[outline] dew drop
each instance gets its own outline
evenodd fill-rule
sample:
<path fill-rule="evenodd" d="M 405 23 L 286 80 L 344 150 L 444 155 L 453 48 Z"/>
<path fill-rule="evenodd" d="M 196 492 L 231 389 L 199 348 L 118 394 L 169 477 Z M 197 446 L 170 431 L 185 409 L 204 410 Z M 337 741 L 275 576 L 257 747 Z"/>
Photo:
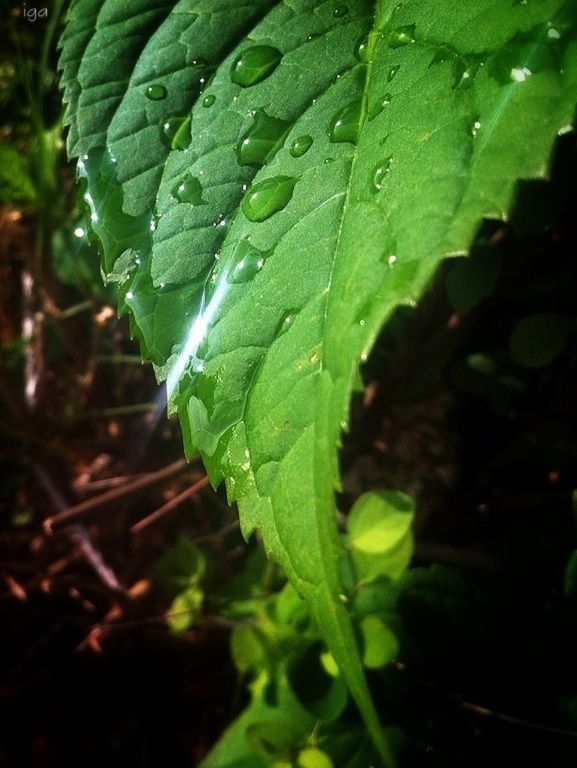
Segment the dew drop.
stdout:
<path fill-rule="evenodd" d="M 234 283 L 246 283 L 256 275 L 262 268 L 266 260 L 273 250 L 265 251 L 260 250 L 250 243 L 248 239 L 243 239 L 236 248 L 234 253 L 235 265 L 229 278 L 229 282 Z"/>
<path fill-rule="evenodd" d="M 193 205 L 204 205 L 208 203 L 202 197 L 203 188 L 198 178 L 188 174 L 173 187 L 172 192 L 173 197 L 182 203 L 189 203 Z"/>
<path fill-rule="evenodd" d="M 369 40 L 368 35 L 361 38 L 356 47 L 355 54 L 358 60 L 363 63 L 367 63 L 369 60 Z"/>
<path fill-rule="evenodd" d="M 387 81 L 390 82 L 395 78 L 398 73 L 400 69 L 400 65 L 393 65 L 389 70 L 387 76 Z"/>
<path fill-rule="evenodd" d="M 292 197 L 296 179 L 285 176 L 278 176 L 266 179 L 253 186 L 243 200 L 241 206 L 246 217 L 252 222 L 261 222 L 266 220 L 276 213 L 284 209 Z"/>
<path fill-rule="evenodd" d="M 161 84 L 157 83 L 156 84 L 152 84 L 147 87 L 145 93 L 146 97 L 151 100 L 156 101 L 165 99 L 167 95 L 167 91 L 166 87 Z"/>
<path fill-rule="evenodd" d="M 322 35 L 318 32 L 314 32 L 316 33 L 312 33 L 307 36 L 307 42 L 310 42 L 314 40 L 319 38 Z"/>
<path fill-rule="evenodd" d="M 243 87 L 248 87 L 257 84 L 269 76 L 276 69 L 282 58 L 282 54 L 277 48 L 267 45 L 258 45 L 246 49 L 236 58 L 231 67 L 231 81 Z"/>
<path fill-rule="evenodd" d="M 332 142 L 349 142 L 355 144 L 357 140 L 359 129 L 362 104 L 362 100 L 352 102 L 337 113 L 332 120 L 328 131 L 329 137 Z"/>
<path fill-rule="evenodd" d="M 290 153 L 293 157 L 297 158 L 302 156 L 309 150 L 312 145 L 313 141 L 312 137 L 308 135 L 303 135 L 294 140 L 290 148 Z"/>
<path fill-rule="evenodd" d="M 191 66 L 195 67 L 196 68 L 203 68 L 207 66 L 208 64 L 207 60 L 202 58 L 198 58 L 191 61 Z"/>
<path fill-rule="evenodd" d="M 522 82 L 531 76 L 532 72 L 529 68 L 525 67 L 520 68 L 512 68 L 510 72 L 510 79 L 514 82 Z"/>
<path fill-rule="evenodd" d="M 334 8 L 333 15 L 338 18 L 343 17 L 348 14 L 349 10 L 348 6 L 343 4 L 339 4 Z"/>
<path fill-rule="evenodd" d="M 240 139 L 235 148 L 239 165 L 262 165 L 273 156 L 282 145 L 285 137 L 291 125 L 289 122 L 269 115 L 262 108 L 253 115 L 253 122 Z"/>
<path fill-rule="evenodd" d="M 163 120 L 160 126 L 161 138 L 164 144 L 171 149 L 176 150 L 184 150 L 189 146 L 191 139 L 190 129 L 191 121 L 190 117 L 174 115 L 168 117 Z"/>
<path fill-rule="evenodd" d="M 202 103 L 203 107 L 208 108 L 212 106 L 215 102 L 216 98 L 213 94 L 210 94 L 205 96 Z"/>
<path fill-rule="evenodd" d="M 279 336 L 283 334 L 293 325 L 295 314 L 293 311 L 288 311 L 283 314 L 280 320 L 276 331 L 276 335 Z"/>
<path fill-rule="evenodd" d="M 396 49 L 415 42 L 415 31 L 416 27 L 415 23 L 410 25 L 400 26 L 394 30 L 389 38 L 388 47 L 392 49 Z"/>
<path fill-rule="evenodd" d="M 378 192 L 383 188 L 385 180 L 391 169 L 393 158 L 392 156 L 387 156 L 374 170 L 372 178 L 373 191 Z"/>
<path fill-rule="evenodd" d="M 387 265 L 392 268 L 396 262 L 397 260 L 397 256 L 393 254 L 394 255 L 390 255 L 387 259 Z"/>
<path fill-rule="evenodd" d="M 389 91 L 382 96 L 373 104 L 369 107 L 368 114 L 368 118 L 370 122 L 377 117 L 384 109 L 384 108 L 390 104 L 392 97 L 392 95 Z"/>
<path fill-rule="evenodd" d="M 475 137 L 476 137 L 481 127 L 481 123 L 479 120 L 475 120 L 477 121 L 474 121 L 471 128 L 471 132 L 474 138 Z"/>

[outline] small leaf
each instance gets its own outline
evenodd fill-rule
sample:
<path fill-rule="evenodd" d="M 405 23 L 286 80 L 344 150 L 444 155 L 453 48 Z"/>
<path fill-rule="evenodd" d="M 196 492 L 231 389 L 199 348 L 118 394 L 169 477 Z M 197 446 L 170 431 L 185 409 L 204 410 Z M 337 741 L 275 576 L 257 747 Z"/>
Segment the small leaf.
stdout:
<path fill-rule="evenodd" d="M 562 352 L 567 340 L 568 332 L 567 323 L 563 317 L 554 313 L 541 313 L 527 316 L 518 322 L 511 334 L 509 342 L 509 348 L 513 361 L 524 367 L 531 368 L 538 368 L 547 366 Z"/>
<path fill-rule="evenodd" d="M 248 625 L 239 625 L 234 628 L 231 637 L 231 652 L 234 663 L 238 670 L 243 673 L 257 671 L 266 668 L 267 664 L 267 658 L 266 649 L 259 633 L 252 627 Z"/>
<path fill-rule="evenodd" d="M 327 754 L 321 750 L 315 747 L 307 747 L 299 752 L 297 759 L 297 764 L 298 768 L 334 768 L 333 763 Z"/>
<path fill-rule="evenodd" d="M 410 496 L 396 491 L 367 492 L 357 500 L 351 510 L 348 520 L 349 539 L 353 560 L 356 566 L 360 580 L 373 580 L 380 577 L 398 578 L 410 561 L 413 546 L 411 528 L 414 511 L 414 503 Z"/>
<path fill-rule="evenodd" d="M 246 734 L 249 743 L 257 754 L 270 759 L 275 759 L 287 757 L 294 742 L 295 736 L 289 725 L 277 720 L 272 720 L 253 723 L 247 728 Z"/>
<path fill-rule="evenodd" d="M 36 198 L 36 191 L 30 175 L 27 158 L 14 147 L 3 145 L 0 148 L 0 202 L 13 204 L 32 203 Z"/>
<path fill-rule="evenodd" d="M 201 614 L 204 597 L 204 593 L 201 588 L 194 584 L 179 594 L 172 602 L 168 616 L 168 624 L 175 633 L 180 633 L 185 631 L 197 621 Z"/>
<path fill-rule="evenodd" d="M 396 637 L 389 627 L 376 616 L 367 616 L 361 623 L 360 627 L 364 645 L 363 660 L 364 665 L 368 668 L 379 668 L 394 660 L 398 651 L 398 642 Z"/>
<path fill-rule="evenodd" d="M 341 677 L 334 677 L 326 673 L 324 668 L 320 661 L 320 650 L 319 645 L 315 644 L 296 654 L 289 661 L 287 667 L 287 676 L 291 688 L 303 706 L 318 718 L 326 722 L 334 720 L 341 714 L 348 700 L 348 694 L 346 686 Z"/>

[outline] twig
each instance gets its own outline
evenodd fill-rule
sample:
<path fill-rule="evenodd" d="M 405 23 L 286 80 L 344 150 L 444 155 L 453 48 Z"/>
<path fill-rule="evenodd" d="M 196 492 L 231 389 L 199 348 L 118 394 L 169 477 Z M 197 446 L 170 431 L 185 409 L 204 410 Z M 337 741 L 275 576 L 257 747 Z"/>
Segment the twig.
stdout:
<path fill-rule="evenodd" d="M 575 731 L 548 726 L 530 721 L 525 720 L 509 715 L 488 709 L 482 706 L 466 701 L 461 701 L 460 704 L 463 708 L 482 716 L 489 717 L 505 722 L 525 728 L 556 735 L 573 738 L 577 738 L 577 731 Z"/>
<path fill-rule="evenodd" d="M 169 512 L 176 508 L 186 500 L 208 485 L 208 477 L 205 476 L 170 500 L 153 512 L 135 524 L 130 529 L 131 533 L 136 534 Z"/>
<path fill-rule="evenodd" d="M 105 585 L 112 590 L 116 592 L 125 592 L 125 590 L 117 578 L 112 568 L 106 564 L 103 557 L 93 544 L 87 531 L 83 525 L 75 525 L 71 534 L 71 539 L 78 547 L 84 557 Z"/>
<path fill-rule="evenodd" d="M 130 482 L 68 508 L 57 514 L 47 518 L 42 526 L 47 534 L 51 534 L 55 527 L 67 526 L 73 520 L 83 516 L 92 511 L 105 506 L 125 496 L 131 495 L 160 482 L 184 470 L 188 465 L 185 460 L 179 460 L 157 471 L 148 473 Z"/>

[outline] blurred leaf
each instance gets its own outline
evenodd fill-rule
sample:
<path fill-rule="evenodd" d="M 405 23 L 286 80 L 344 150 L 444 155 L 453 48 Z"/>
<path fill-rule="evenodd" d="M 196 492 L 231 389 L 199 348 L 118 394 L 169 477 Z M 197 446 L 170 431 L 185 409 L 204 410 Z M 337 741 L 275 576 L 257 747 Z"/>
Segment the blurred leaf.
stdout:
<path fill-rule="evenodd" d="M 168 623 L 173 632 L 178 633 L 184 632 L 197 621 L 201 614 L 204 597 L 204 592 L 198 585 L 193 584 L 176 596 L 171 605 L 168 617 Z"/>
<path fill-rule="evenodd" d="M 562 352 L 567 340 L 568 332 L 567 322 L 561 315 L 553 313 L 539 313 L 527 316 L 518 322 L 511 334 L 509 342 L 509 348 L 513 361 L 524 367 L 531 368 L 546 367 Z"/>
<path fill-rule="evenodd" d="M 292 690 L 303 706 L 318 718 L 326 722 L 334 721 L 341 714 L 348 701 L 348 693 L 346 685 L 341 677 L 334 677 L 326 673 L 320 659 L 322 646 L 316 643 L 307 647 L 304 651 L 294 654 L 287 664 L 287 677 Z"/>
<path fill-rule="evenodd" d="M 415 508 L 414 501 L 408 495 L 395 491 L 372 491 L 362 495 L 354 504 L 348 518 L 348 530 L 351 552 L 360 581 L 368 581 L 384 577 L 393 579 L 398 578 L 409 563 L 412 555 L 413 543 L 411 528 Z"/>
<path fill-rule="evenodd" d="M 177 592 L 199 582 L 206 573 L 206 558 L 204 554 L 188 537 L 181 535 L 174 546 L 167 550 L 157 561 L 154 567 L 154 571 L 157 577 L 169 592 Z"/>
<path fill-rule="evenodd" d="M 360 627 L 363 640 L 364 651 L 363 654 L 363 663 L 368 668 L 378 668 L 384 666 L 395 658 L 398 651 L 398 642 L 396 637 L 390 628 L 376 616 L 368 616 L 362 620 Z"/>
<path fill-rule="evenodd" d="M 0 145 L 0 202 L 11 204 L 22 204 L 33 203 L 36 198 L 36 190 L 30 172 L 27 158 L 13 147 L 5 145 Z"/>
<path fill-rule="evenodd" d="M 321 750 L 315 747 L 307 747 L 299 752 L 297 759 L 297 764 L 298 768 L 334 768 L 333 763 L 327 754 Z"/>
<path fill-rule="evenodd" d="M 258 631 L 254 627 L 247 624 L 241 624 L 233 629 L 231 637 L 231 652 L 234 663 L 238 670 L 243 673 L 266 669 L 268 662 L 267 654 L 263 639 Z"/>

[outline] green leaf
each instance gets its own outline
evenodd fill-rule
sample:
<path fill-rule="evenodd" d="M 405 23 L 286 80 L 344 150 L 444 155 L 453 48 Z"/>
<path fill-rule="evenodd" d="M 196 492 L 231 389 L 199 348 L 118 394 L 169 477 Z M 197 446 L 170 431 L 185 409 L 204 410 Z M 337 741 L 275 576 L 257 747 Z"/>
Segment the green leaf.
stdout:
<path fill-rule="evenodd" d="M 383 666 L 393 660 L 398 652 L 398 641 L 394 634 L 387 625 L 376 616 L 368 616 L 362 621 L 360 626 L 364 644 L 363 662 L 367 668 L 378 668 Z"/>
<path fill-rule="evenodd" d="M 171 605 L 168 615 L 168 623 L 173 632 L 180 633 L 185 631 L 196 622 L 200 616 L 204 599 L 204 592 L 197 584 L 193 583 L 182 592 L 176 596 Z"/>
<path fill-rule="evenodd" d="M 566 343 L 568 334 L 568 327 L 564 318 L 556 313 L 541 313 L 528 316 L 519 321 L 513 330 L 509 342 L 510 353 L 513 361 L 527 368 L 538 368 L 547 366 L 561 353 Z"/>
<path fill-rule="evenodd" d="M 410 496 L 396 491 L 367 492 L 356 501 L 351 510 L 348 520 L 349 539 L 353 561 L 360 581 L 370 581 L 384 577 L 397 579 L 408 565 L 412 555 L 413 545 L 411 527 L 414 511 L 414 503 Z"/>
<path fill-rule="evenodd" d="M 327 754 L 321 750 L 315 747 L 307 747 L 299 752 L 297 759 L 297 764 L 298 768 L 334 768 L 333 763 Z"/>
<path fill-rule="evenodd" d="M 27 158 L 13 147 L 7 146 L 0 146 L 0 202 L 12 204 L 34 202 L 36 195 L 36 191 L 30 175 Z"/>
<path fill-rule="evenodd" d="M 244 535 L 260 529 L 266 546 L 307 601 L 387 763 L 391 761 L 370 697 L 340 583 L 334 493 L 339 484 L 337 453 L 359 367 L 395 307 L 418 300 L 443 257 L 467 252 L 484 217 L 505 218 L 513 203 L 517 178 L 546 177 L 554 138 L 573 118 L 577 85 L 576 25 L 572 3 L 554 0 L 523 4 L 477 0 L 456 4 L 447 0 L 352 0 L 335 13 L 335 2 L 198 0 L 192 10 L 188 1 L 134 0 L 124 3 L 79 0 L 73 7 L 62 47 L 63 84 L 69 101 L 70 154 L 79 154 L 95 231 L 102 240 L 104 272 L 120 286 L 120 302 L 160 378 L 167 379 L 171 409 L 180 415 L 187 453 L 200 448 L 214 484 L 225 477 L 230 500 L 238 500 Z M 254 136 L 254 150 L 245 166 L 238 143 Z M 277 122 L 265 130 L 254 123 L 261 110 Z"/>

